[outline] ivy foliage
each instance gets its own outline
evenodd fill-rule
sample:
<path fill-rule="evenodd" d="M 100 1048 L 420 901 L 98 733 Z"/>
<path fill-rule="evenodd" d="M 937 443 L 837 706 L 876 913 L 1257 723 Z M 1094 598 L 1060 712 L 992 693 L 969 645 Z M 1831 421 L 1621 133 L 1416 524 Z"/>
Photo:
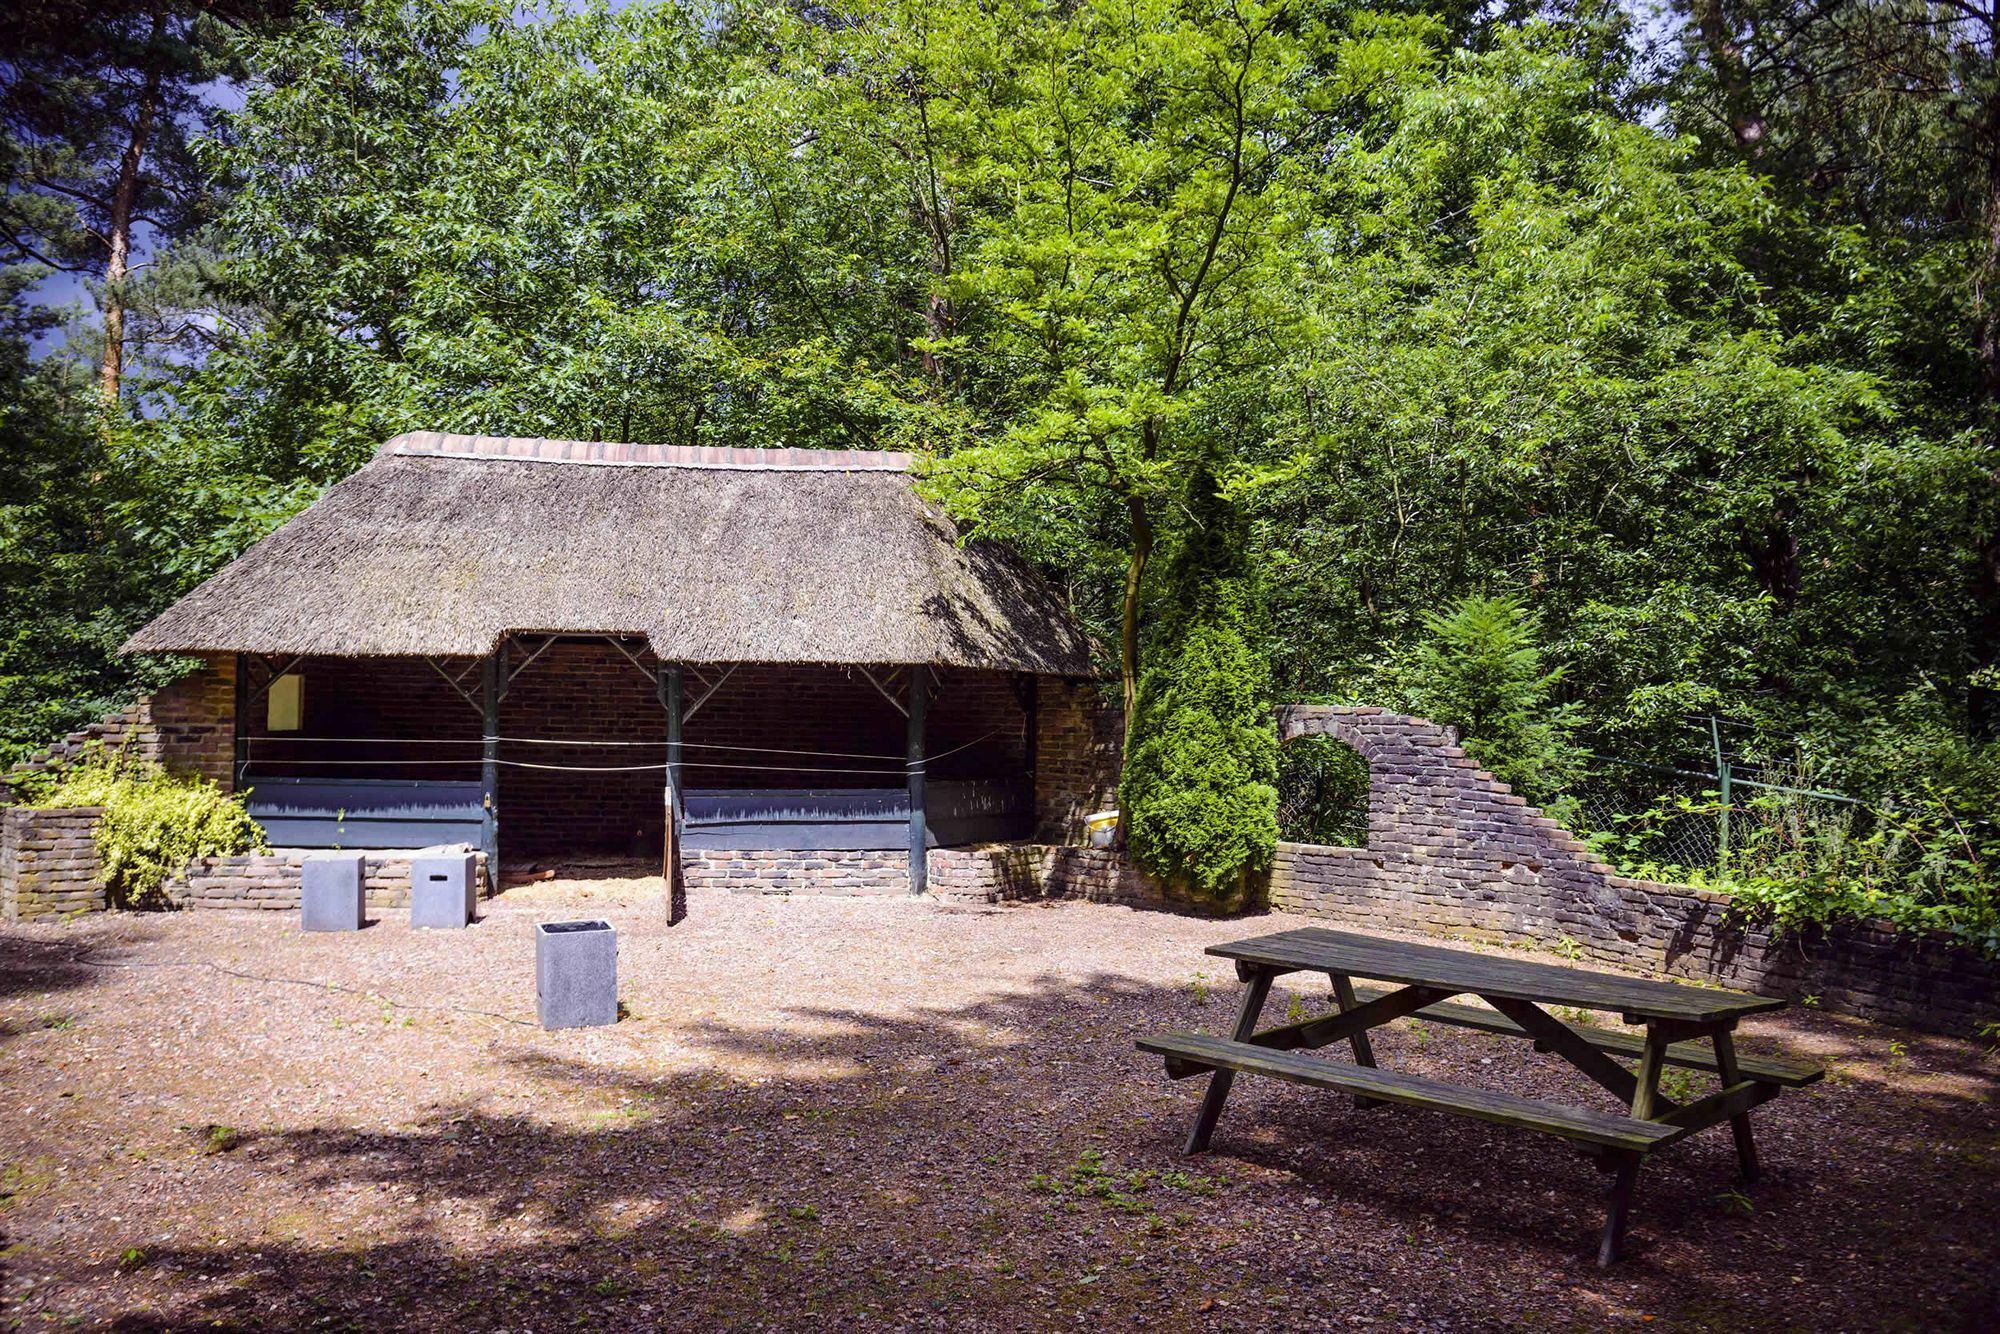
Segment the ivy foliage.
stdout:
<path fill-rule="evenodd" d="M 163 885 L 197 858 L 267 850 L 264 833 L 248 814 L 242 799 L 199 777 L 169 774 L 154 764 L 100 749 L 52 778 L 29 797 L 39 807 L 101 807 L 103 811 L 94 835 L 109 900 L 117 908 L 152 908 L 164 906 Z"/>
<path fill-rule="evenodd" d="M 1277 740 L 1272 726 L 1268 639 L 1257 576 L 1249 559 L 1243 518 L 1206 473 L 1197 475 L 1189 500 L 1191 527 L 1170 560 L 1150 659 L 1139 685 L 1139 704 L 1120 788 L 1128 847 L 1137 863 L 1192 898 L 1226 909 L 1239 908 L 1247 895 L 1251 873 L 1268 867 L 1277 839 Z"/>

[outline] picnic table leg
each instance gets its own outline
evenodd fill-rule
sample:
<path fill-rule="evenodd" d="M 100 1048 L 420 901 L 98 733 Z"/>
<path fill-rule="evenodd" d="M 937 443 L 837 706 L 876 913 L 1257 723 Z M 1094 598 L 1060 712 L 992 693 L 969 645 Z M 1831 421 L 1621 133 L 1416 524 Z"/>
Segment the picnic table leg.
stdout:
<path fill-rule="evenodd" d="M 1741 1112 L 1730 1118 L 1742 1176 L 1745 1182 L 1755 1183 L 1761 1174 L 1748 1113 Z M 1714 1034 L 1714 1047 L 1721 1084 L 1726 1089 L 1736 1085 L 1740 1079 L 1733 1042 L 1733 1034 L 1725 1030 Z"/>
<path fill-rule="evenodd" d="M 1611 1190 L 1606 1222 L 1600 1245 L 1598 1264 L 1600 1268 L 1607 1268 L 1620 1257 L 1642 1156 L 1634 1152 L 1620 1155 L 1616 1163 L 1616 1175 Z"/>
<path fill-rule="evenodd" d="M 1233 1082 L 1234 1071 L 1218 1069 L 1212 1073 L 1195 1122 L 1185 1142 L 1183 1152 L 1189 1155 L 1205 1151 Z M 1247 981 L 1232 1037 L 1239 1042 L 1247 1041 L 1253 1034 L 1272 985 L 1273 974 L 1258 968 Z"/>
<path fill-rule="evenodd" d="M 1344 1013 L 1355 1008 L 1357 1003 L 1354 988 L 1350 977 L 1344 974 L 1330 974 L 1339 1010 Z M 1365 1030 L 1352 1035 L 1350 1043 L 1356 1064 L 1375 1068 L 1377 1064 L 1372 1051 L 1372 1044 Z M 1357 1094 L 1354 1098 L 1354 1104 L 1358 1109 L 1383 1105 L 1381 1100 Z"/>
<path fill-rule="evenodd" d="M 1630 1111 L 1633 1118 L 1650 1121 L 1654 1116 L 1663 1061 L 1668 1042 L 1667 1035 L 1656 1025 L 1649 1022 L 1636 1076 Z"/>

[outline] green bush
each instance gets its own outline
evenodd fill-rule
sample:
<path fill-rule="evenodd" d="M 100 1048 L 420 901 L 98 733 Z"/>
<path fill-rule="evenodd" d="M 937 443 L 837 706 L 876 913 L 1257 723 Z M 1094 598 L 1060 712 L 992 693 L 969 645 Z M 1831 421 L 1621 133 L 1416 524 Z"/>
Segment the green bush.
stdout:
<path fill-rule="evenodd" d="M 1206 476 L 1191 488 L 1191 526 L 1166 571 L 1164 604 L 1142 676 L 1120 791 L 1128 846 L 1135 861 L 1183 894 L 1226 909 L 1242 905 L 1251 872 L 1268 867 L 1277 840 L 1277 745 L 1261 598 L 1248 558 L 1246 525 Z"/>
<path fill-rule="evenodd" d="M 1940 932 L 1992 958 L 2000 958 L 2000 832 L 1951 790 L 1934 789 L 1904 803 L 1862 806 L 1835 803 L 1800 793 L 1770 792 L 1730 807 L 1730 848 L 1715 867 L 1691 867 L 1653 859 L 1649 849 L 1670 822 L 1692 816 L 1714 819 L 1722 813 L 1718 797 L 1664 799 L 1645 814 L 1620 818 L 1619 830 L 1592 840 L 1602 852 L 1633 875 L 1729 892 L 1739 910 L 1787 931 L 1842 920 L 1885 920 L 1902 929 Z"/>
<path fill-rule="evenodd" d="M 34 805 L 46 807 L 103 807 L 95 837 L 109 900 L 115 907 L 162 907 L 164 881 L 180 872 L 195 858 L 266 849 L 264 834 L 248 814 L 240 798 L 201 778 L 170 775 L 158 766 L 101 751 L 57 775 L 34 794 Z"/>
<path fill-rule="evenodd" d="M 1552 699 L 1562 671 L 1543 669 L 1540 618 L 1516 598 L 1469 595 L 1424 619 L 1431 638 L 1420 645 L 1402 673 L 1408 708 L 1432 721 L 1459 730 L 1465 750 L 1493 775 L 1530 801 L 1547 805 L 1584 775 L 1584 753 L 1572 740 L 1576 725 L 1574 705 L 1557 706 Z"/>

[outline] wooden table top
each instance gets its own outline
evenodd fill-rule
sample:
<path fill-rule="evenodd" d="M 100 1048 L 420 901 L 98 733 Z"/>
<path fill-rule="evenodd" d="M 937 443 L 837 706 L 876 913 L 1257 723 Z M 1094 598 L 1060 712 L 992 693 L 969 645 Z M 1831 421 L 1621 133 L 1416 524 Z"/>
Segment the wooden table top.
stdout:
<path fill-rule="evenodd" d="M 1451 991 L 1614 1012 L 1639 1018 L 1714 1024 L 1786 1007 L 1786 1000 L 1638 978 L 1326 929 L 1308 927 L 1208 947 L 1208 954 L 1273 967 L 1334 973 L 1408 985 L 1428 985 Z"/>

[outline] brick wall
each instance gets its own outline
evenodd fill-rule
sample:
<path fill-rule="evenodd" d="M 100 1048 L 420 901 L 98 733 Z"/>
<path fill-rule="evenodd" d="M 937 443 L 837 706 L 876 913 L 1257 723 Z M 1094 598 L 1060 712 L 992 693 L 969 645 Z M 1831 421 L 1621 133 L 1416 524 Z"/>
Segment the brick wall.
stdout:
<path fill-rule="evenodd" d="M 93 807 L 40 809 L 16 808 L 0 809 L 0 919 L 31 920 L 104 909 L 106 896 L 93 834 L 101 809 Z"/>
<path fill-rule="evenodd" d="M 947 902 L 986 903 L 1033 899 L 1074 899 L 1146 908 L 1186 908 L 1170 900 L 1159 885 L 1113 850 L 1044 844 L 1020 844 L 983 848 L 930 850 L 927 866 L 929 893 Z"/>
<path fill-rule="evenodd" d="M 1356 849 L 1280 844 L 1269 881 L 1270 906 L 1361 926 L 1465 934 L 1547 948 L 1567 938 L 1583 961 L 1657 972 L 1797 999 L 1811 995 L 1830 1010 L 1946 1031 L 1963 1031 L 2000 1017 L 2000 964 L 1940 940 L 1862 922 L 1781 938 L 1731 912 L 1727 894 L 1629 879 L 1591 857 L 1579 841 L 1475 765 L 1444 729 L 1428 722 L 1375 709 L 1291 706 L 1278 712 L 1281 737 L 1327 734 L 1354 746 L 1371 764 L 1367 847 Z"/>
<path fill-rule="evenodd" d="M 228 790 L 233 775 L 235 656 L 218 655 L 177 681 L 137 700 L 134 704 L 80 730 L 10 768 L 8 779 L 61 769 L 95 747 L 158 763 L 173 772 L 200 774 Z M 8 785 L 0 783 L 0 805 L 8 799 Z"/>
<path fill-rule="evenodd" d="M 909 893 L 909 858 L 907 852 L 881 851 L 703 851 L 689 853 L 683 860 L 683 882 L 689 889 L 770 894 L 810 894 L 844 896 L 873 896 Z"/>
<path fill-rule="evenodd" d="M 203 858 L 191 863 L 185 873 L 165 886 L 168 900 L 183 909 L 238 909 L 297 910 L 300 904 L 303 854 L 279 852 Z M 411 852 L 368 853 L 364 863 L 365 894 L 369 909 L 377 913 L 408 907 Z M 477 871 L 480 897 L 489 897 L 491 892 L 484 855 L 477 855 Z"/>
<path fill-rule="evenodd" d="M 1037 840 L 1047 843 L 1078 843 L 1084 839 L 1084 817 L 1099 810 L 1116 809 L 1122 740 L 1122 708 L 1096 683 L 1039 678 L 1037 700 L 1035 809 Z"/>

